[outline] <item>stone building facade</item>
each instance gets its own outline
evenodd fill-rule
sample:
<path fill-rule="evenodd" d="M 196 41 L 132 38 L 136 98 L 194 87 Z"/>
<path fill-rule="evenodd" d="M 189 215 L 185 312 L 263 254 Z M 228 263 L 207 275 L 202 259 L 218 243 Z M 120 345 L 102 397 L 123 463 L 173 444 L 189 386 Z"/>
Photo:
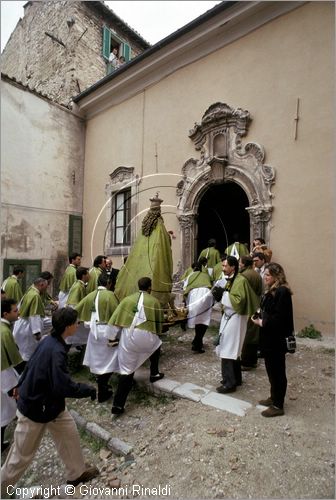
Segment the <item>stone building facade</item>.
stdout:
<path fill-rule="evenodd" d="M 63 106 L 57 104 L 2 74 L 1 81 L 1 117 L 2 121 L 1 134 L 2 145 L 1 156 L 1 253 L 3 278 L 8 275 L 15 264 L 24 265 L 26 271 L 24 285 L 29 286 L 39 272 L 48 270 L 54 274 L 54 290 L 56 290 L 62 273 L 67 265 L 69 252 L 75 251 L 82 252 L 82 219 L 85 129 L 85 121 Z"/>
<path fill-rule="evenodd" d="M 132 59 L 149 47 L 148 43 L 117 16 L 101 1 L 28 1 L 24 7 L 24 16 L 18 23 L 3 51 L 1 58 L 2 72 L 34 90 L 41 92 L 52 100 L 61 104 L 68 105 L 72 97 L 106 76 L 107 59 L 112 46 L 117 46 L 120 54 L 126 56 L 126 60 Z"/>
<path fill-rule="evenodd" d="M 332 105 L 334 94 L 334 2 L 255 2 L 223 2 L 150 49 L 131 64 L 123 74 L 112 75 L 73 99 L 78 111 L 86 120 L 86 141 L 83 212 L 84 228 L 84 256 L 96 255 L 103 250 L 114 255 L 117 267 L 128 252 L 149 205 L 149 198 L 157 192 L 164 201 L 161 207 L 166 226 L 176 237 L 172 242 L 174 269 L 176 275 L 196 259 L 209 238 L 215 237 L 222 252 L 232 241 L 237 231 L 248 245 L 256 236 L 263 236 L 273 252 L 273 259 L 284 266 L 293 294 L 296 330 L 312 323 L 325 334 L 334 332 L 334 286 L 330 265 L 333 260 L 333 191 L 332 187 L 334 118 Z M 110 148 L 108 138 L 112 133 L 117 147 Z M 317 264 L 318 259 L 318 288 L 315 272 L 310 272 Z M 323 257 L 317 257 L 319 247 L 323 247 Z M 95 197 L 90 196 L 94 185 Z"/>

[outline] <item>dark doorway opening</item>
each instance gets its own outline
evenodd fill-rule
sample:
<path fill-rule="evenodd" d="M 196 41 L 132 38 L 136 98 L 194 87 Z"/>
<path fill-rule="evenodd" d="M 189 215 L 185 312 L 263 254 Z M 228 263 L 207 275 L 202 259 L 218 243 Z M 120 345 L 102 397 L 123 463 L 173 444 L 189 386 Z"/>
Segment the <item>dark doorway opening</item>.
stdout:
<path fill-rule="evenodd" d="M 246 209 L 249 205 L 248 199 L 243 189 L 238 184 L 231 182 L 218 185 L 214 185 L 208 188 L 203 195 L 200 202 L 197 220 L 198 224 L 197 251 L 197 257 L 202 249 L 206 248 L 209 238 L 215 238 L 217 242 L 217 247 L 220 252 L 224 252 L 228 245 L 234 242 L 234 238 L 235 232 L 239 237 L 239 241 L 246 244 L 249 249 L 250 229 L 249 215 Z"/>

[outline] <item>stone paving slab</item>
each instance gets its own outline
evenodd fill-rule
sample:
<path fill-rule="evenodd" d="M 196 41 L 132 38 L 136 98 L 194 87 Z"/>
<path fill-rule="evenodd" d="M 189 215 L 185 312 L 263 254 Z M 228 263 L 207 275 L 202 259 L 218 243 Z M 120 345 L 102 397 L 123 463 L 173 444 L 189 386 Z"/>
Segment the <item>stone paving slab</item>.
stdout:
<path fill-rule="evenodd" d="M 193 401 L 198 402 L 200 401 L 202 397 L 206 396 L 209 392 L 210 391 L 200 386 L 190 383 L 184 383 L 177 387 L 172 391 L 172 394 Z"/>
<path fill-rule="evenodd" d="M 166 393 L 167 394 L 172 394 L 176 388 L 178 388 L 182 384 L 179 382 L 171 379 L 165 378 L 162 379 L 152 384 L 150 384 L 152 387 L 154 394 Z"/>
<path fill-rule="evenodd" d="M 214 407 L 218 409 L 230 412 L 239 416 L 245 416 L 247 411 L 254 406 L 247 402 L 224 394 L 220 394 L 215 392 L 207 392 L 209 393 L 200 399 L 202 404 Z"/>

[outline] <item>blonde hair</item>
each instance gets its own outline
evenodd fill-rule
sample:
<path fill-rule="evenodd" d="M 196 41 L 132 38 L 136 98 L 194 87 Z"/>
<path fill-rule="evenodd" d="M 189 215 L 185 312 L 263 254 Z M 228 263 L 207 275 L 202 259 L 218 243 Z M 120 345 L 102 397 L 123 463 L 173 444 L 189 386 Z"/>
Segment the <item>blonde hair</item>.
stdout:
<path fill-rule="evenodd" d="M 269 273 L 274 279 L 275 277 L 275 281 L 268 290 L 268 291 L 272 292 L 274 291 L 281 286 L 284 286 L 289 289 L 289 290 L 292 295 L 292 292 L 287 281 L 286 276 L 284 270 L 280 264 L 273 262 L 269 262 L 271 263 L 267 264 L 265 270 L 268 270 Z"/>

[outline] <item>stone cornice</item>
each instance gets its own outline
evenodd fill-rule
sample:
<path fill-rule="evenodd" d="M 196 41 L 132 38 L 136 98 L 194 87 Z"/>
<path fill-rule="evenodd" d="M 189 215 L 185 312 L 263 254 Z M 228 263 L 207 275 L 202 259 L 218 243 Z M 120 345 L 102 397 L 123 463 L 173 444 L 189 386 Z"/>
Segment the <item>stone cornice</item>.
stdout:
<path fill-rule="evenodd" d="M 307 2 L 265 1 L 237 2 L 229 8 L 219 12 L 187 33 L 172 38 L 171 42 L 153 52 L 149 51 L 148 56 L 142 55 L 132 61 L 129 67 L 120 72 L 115 74 L 113 78 L 107 79 L 105 84 L 96 85 L 75 99 L 77 110 L 86 117 L 90 118 L 121 102 L 138 94 L 148 87 L 158 82 L 179 69 L 196 61 L 253 31 L 264 24 L 302 5 Z"/>

